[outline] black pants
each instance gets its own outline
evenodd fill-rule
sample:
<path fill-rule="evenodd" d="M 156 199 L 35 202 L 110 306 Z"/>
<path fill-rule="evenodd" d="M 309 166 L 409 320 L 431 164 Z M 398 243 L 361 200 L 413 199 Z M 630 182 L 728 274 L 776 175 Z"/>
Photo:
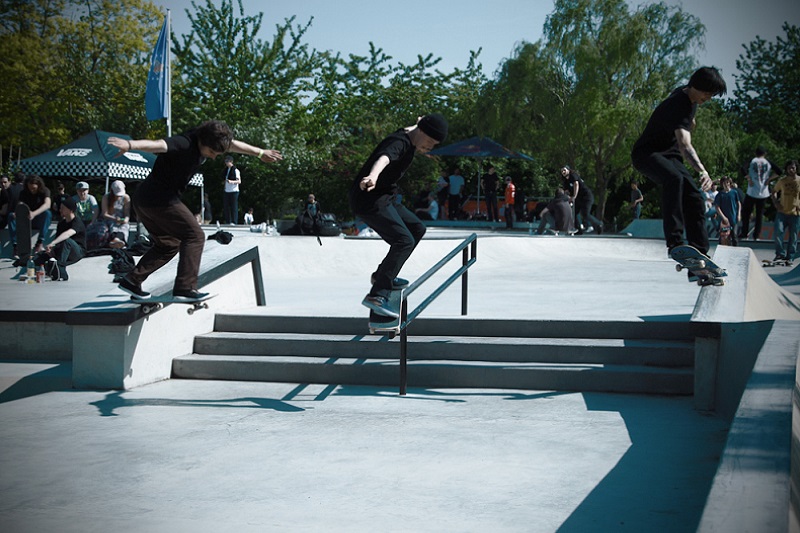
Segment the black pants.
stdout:
<path fill-rule="evenodd" d="M 742 240 L 746 240 L 749 230 L 750 218 L 753 207 L 755 206 L 756 212 L 754 226 L 753 240 L 757 240 L 760 236 L 762 228 L 763 214 L 765 205 L 767 198 L 763 198 L 759 199 L 746 195 L 742 207 L 740 234 Z"/>
<path fill-rule="evenodd" d="M 53 249 L 53 256 L 56 260 L 60 268 L 62 268 L 74 264 L 80 260 L 85 256 L 85 252 L 77 242 L 70 238 L 56 245 Z"/>
<path fill-rule="evenodd" d="M 205 243 L 205 235 L 193 214 L 182 202 L 165 207 L 144 207 L 133 204 L 139 221 L 143 223 L 150 235 L 153 245 L 141 258 L 132 272 L 127 275 L 131 281 L 140 284 L 151 274 L 169 262 L 176 254 L 180 253 L 174 290 L 196 290 L 202 255 Z"/>
<path fill-rule="evenodd" d="M 662 206 L 663 227 L 668 249 L 684 243 L 683 235 L 685 231 L 688 244 L 707 254 L 709 247 L 705 213 L 705 205 L 703 195 L 688 170 L 680 159 L 668 158 L 658 153 L 633 156 L 634 167 L 649 179 L 662 187 L 661 208 Z"/>
<path fill-rule="evenodd" d="M 497 201 L 497 197 L 496 193 L 487 193 L 485 197 L 485 201 L 487 210 L 487 217 L 489 221 L 499 221 L 499 217 Z"/>
<path fill-rule="evenodd" d="M 454 195 L 450 194 L 448 198 L 448 220 L 457 220 L 460 212 L 461 206 L 461 199 L 460 195 Z"/>
<path fill-rule="evenodd" d="M 234 192 L 224 192 L 223 199 L 223 218 L 226 224 L 238 224 L 238 201 L 239 191 Z"/>
<path fill-rule="evenodd" d="M 380 237 L 390 245 L 389 251 L 378 267 L 370 294 L 389 298 L 392 285 L 392 281 L 399 273 L 405 263 L 425 233 L 426 227 L 416 215 L 396 201 L 396 195 L 382 195 L 370 209 L 359 210 L 355 214 L 362 218 Z"/>

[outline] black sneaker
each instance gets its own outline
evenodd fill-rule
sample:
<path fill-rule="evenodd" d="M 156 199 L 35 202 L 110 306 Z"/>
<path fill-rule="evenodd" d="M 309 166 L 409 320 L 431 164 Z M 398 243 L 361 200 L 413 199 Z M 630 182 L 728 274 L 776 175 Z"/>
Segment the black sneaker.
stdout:
<path fill-rule="evenodd" d="M 173 290 L 173 299 L 180 301 L 193 301 L 200 300 L 208 296 L 209 293 L 200 292 L 194 289 L 187 289 L 183 290 Z"/>
<path fill-rule="evenodd" d="M 129 293 L 134 298 L 144 299 L 149 297 L 150 293 L 143 290 L 140 284 L 136 284 L 128 279 L 130 278 L 126 277 L 119 282 L 118 287 L 125 292 Z"/>
<path fill-rule="evenodd" d="M 392 290 L 397 290 L 406 288 L 409 284 L 409 281 L 403 278 L 395 277 L 392 281 Z M 375 281 L 375 272 L 371 276 L 371 284 L 374 285 Z"/>
<path fill-rule="evenodd" d="M 392 308 L 389 304 L 388 299 L 382 296 L 368 295 L 362 300 L 362 305 L 363 305 L 369 308 L 379 315 L 395 318 L 400 316 L 398 310 Z"/>

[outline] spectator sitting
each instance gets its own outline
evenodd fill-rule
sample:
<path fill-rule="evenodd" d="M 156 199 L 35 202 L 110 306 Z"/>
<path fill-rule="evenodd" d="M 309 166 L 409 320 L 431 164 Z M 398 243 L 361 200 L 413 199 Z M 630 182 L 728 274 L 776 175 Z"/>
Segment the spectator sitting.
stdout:
<path fill-rule="evenodd" d="M 57 226 L 56 235 L 52 242 L 45 248 L 45 253 L 37 258 L 37 263 L 44 264 L 46 271 L 53 281 L 65 281 L 69 279 L 66 267 L 77 262 L 85 256 L 85 227 L 81 219 L 76 216 L 77 204 L 72 198 L 66 197 L 62 202 L 60 208 L 60 220 Z"/>
<path fill-rule="evenodd" d="M 244 216 L 244 224 L 249 226 L 254 224 L 254 209 L 251 207 Z"/>
<path fill-rule="evenodd" d="M 423 207 L 419 207 L 415 210 L 415 214 L 422 220 L 437 220 L 439 212 L 439 205 L 437 201 L 437 196 L 434 192 L 426 191 L 427 195 L 427 205 Z"/>
<path fill-rule="evenodd" d="M 558 187 L 555 196 L 540 213 L 541 220 L 537 232 L 539 235 L 543 234 L 548 224 L 552 232 L 557 235 L 560 232 L 568 233 L 572 224 L 572 210 L 569 202 L 569 198 L 562 187 Z"/>
<path fill-rule="evenodd" d="M 81 219 L 86 227 L 98 218 L 99 208 L 98 203 L 95 197 L 89 193 L 89 186 L 87 182 L 82 181 L 77 183 L 76 188 L 77 194 L 73 196 L 77 206 L 77 216 Z"/>
<path fill-rule="evenodd" d="M 26 177 L 24 181 L 24 187 L 20 193 L 19 198 L 19 202 L 27 205 L 30 210 L 30 215 L 31 233 L 38 230 L 39 232 L 34 251 L 39 252 L 48 236 L 52 215 L 50 209 L 52 201 L 49 189 L 46 187 L 42 178 L 35 174 L 31 174 Z M 25 248 L 30 247 L 27 242 Z"/>
<path fill-rule="evenodd" d="M 68 196 L 65 192 L 65 185 L 60 181 L 56 181 L 56 191 L 52 198 L 52 204 L 51 208 L 53 212 L 53 218 L 58 219 L 60 216 L 60 206 L 64 199 Z"/>
<path fill-rule="evenodd" d="M 112 248 L 123 248 L 127 246 L 129 234 L 129 225 L 131 202 L 130 196 L 126 192 L 125 186 L 122 181 L 118 180 L 111 183 L 111 191 L 103 196 L 102 201 L 102 220 L 109 226 L 109 237 L 108 246 Z"/>

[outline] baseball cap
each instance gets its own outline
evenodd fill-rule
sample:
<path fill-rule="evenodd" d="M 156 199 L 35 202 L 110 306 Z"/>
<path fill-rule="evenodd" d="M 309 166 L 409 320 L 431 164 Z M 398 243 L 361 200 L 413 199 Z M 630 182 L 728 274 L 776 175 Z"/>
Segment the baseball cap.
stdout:
<path fill-rule="evenodd" d="M 71 210 L 71 211 L 75 212 L 77 208 L 77 204 L 76 203 L 72 197 L 67 196 L 62 199 L 61 205 L 65 206 Z"/>
<path fill-rule="evenodd" d="M 122 181 L 118 180 L 114 181 L 111 185 L 111 189 L 114 194 L 118 196 L 124 195 L 126 190 L 125 185 Z"/>
<path fill-rule="evenodd" d="M 89 186 L 87 182 L 81 181 L 76 184 L 76 190 L 89 189 Z"/>

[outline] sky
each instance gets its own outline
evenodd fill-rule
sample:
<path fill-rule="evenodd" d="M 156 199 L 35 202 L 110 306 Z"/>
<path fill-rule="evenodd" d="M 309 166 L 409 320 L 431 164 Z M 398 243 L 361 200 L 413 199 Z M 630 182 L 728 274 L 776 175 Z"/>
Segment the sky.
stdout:
<path fill-rule="evenodd" d="M 304 24 L 313 16 L 313 22 L 302 41 L 312 48 L 350 54 L 367 55 L 370 41 L 394 58 L 394 62 L 413 63 L 419 54 L 443 58 L 438 69 L 448 73 L 467 66 L 471 50 L 482 49 L 479 60 L 487 77 L 491 77 L 503 60 L 511 56 L 516 46 L 522 41 L 535 42 L 541 38 L 546 16 L 554 10 L 554 0 L 410 0 L 392 3 L 380 3 L 373 0 L 242 0 L 245 16 L 264 12 L 260 39 L 271 42 L 277 24 L 294 15 L 296 24 Z M 760 36 L 770 41 L 782 34 L 783 21 L 800 26 L 800 0 L 665 0 L 668 5 L 676 5 L 699 18 L 706 27 L 706 47 L 697 56 L 699 64 L 719 67 L 731 90 L 734 85 L 735 61 L 743 51 L 742 45 Z M 191 0 L 154 0 L 155 4 L 171 11 L 173 30 L 176 34 L 188 33 L 190 25 L 185 9 L 191 9 Z M 637 5 L 653 3 L 646 0 L 628 0 L 633 10 Z M 194 0 L 199 5 L 204 5 L 206 0 Z"/>

